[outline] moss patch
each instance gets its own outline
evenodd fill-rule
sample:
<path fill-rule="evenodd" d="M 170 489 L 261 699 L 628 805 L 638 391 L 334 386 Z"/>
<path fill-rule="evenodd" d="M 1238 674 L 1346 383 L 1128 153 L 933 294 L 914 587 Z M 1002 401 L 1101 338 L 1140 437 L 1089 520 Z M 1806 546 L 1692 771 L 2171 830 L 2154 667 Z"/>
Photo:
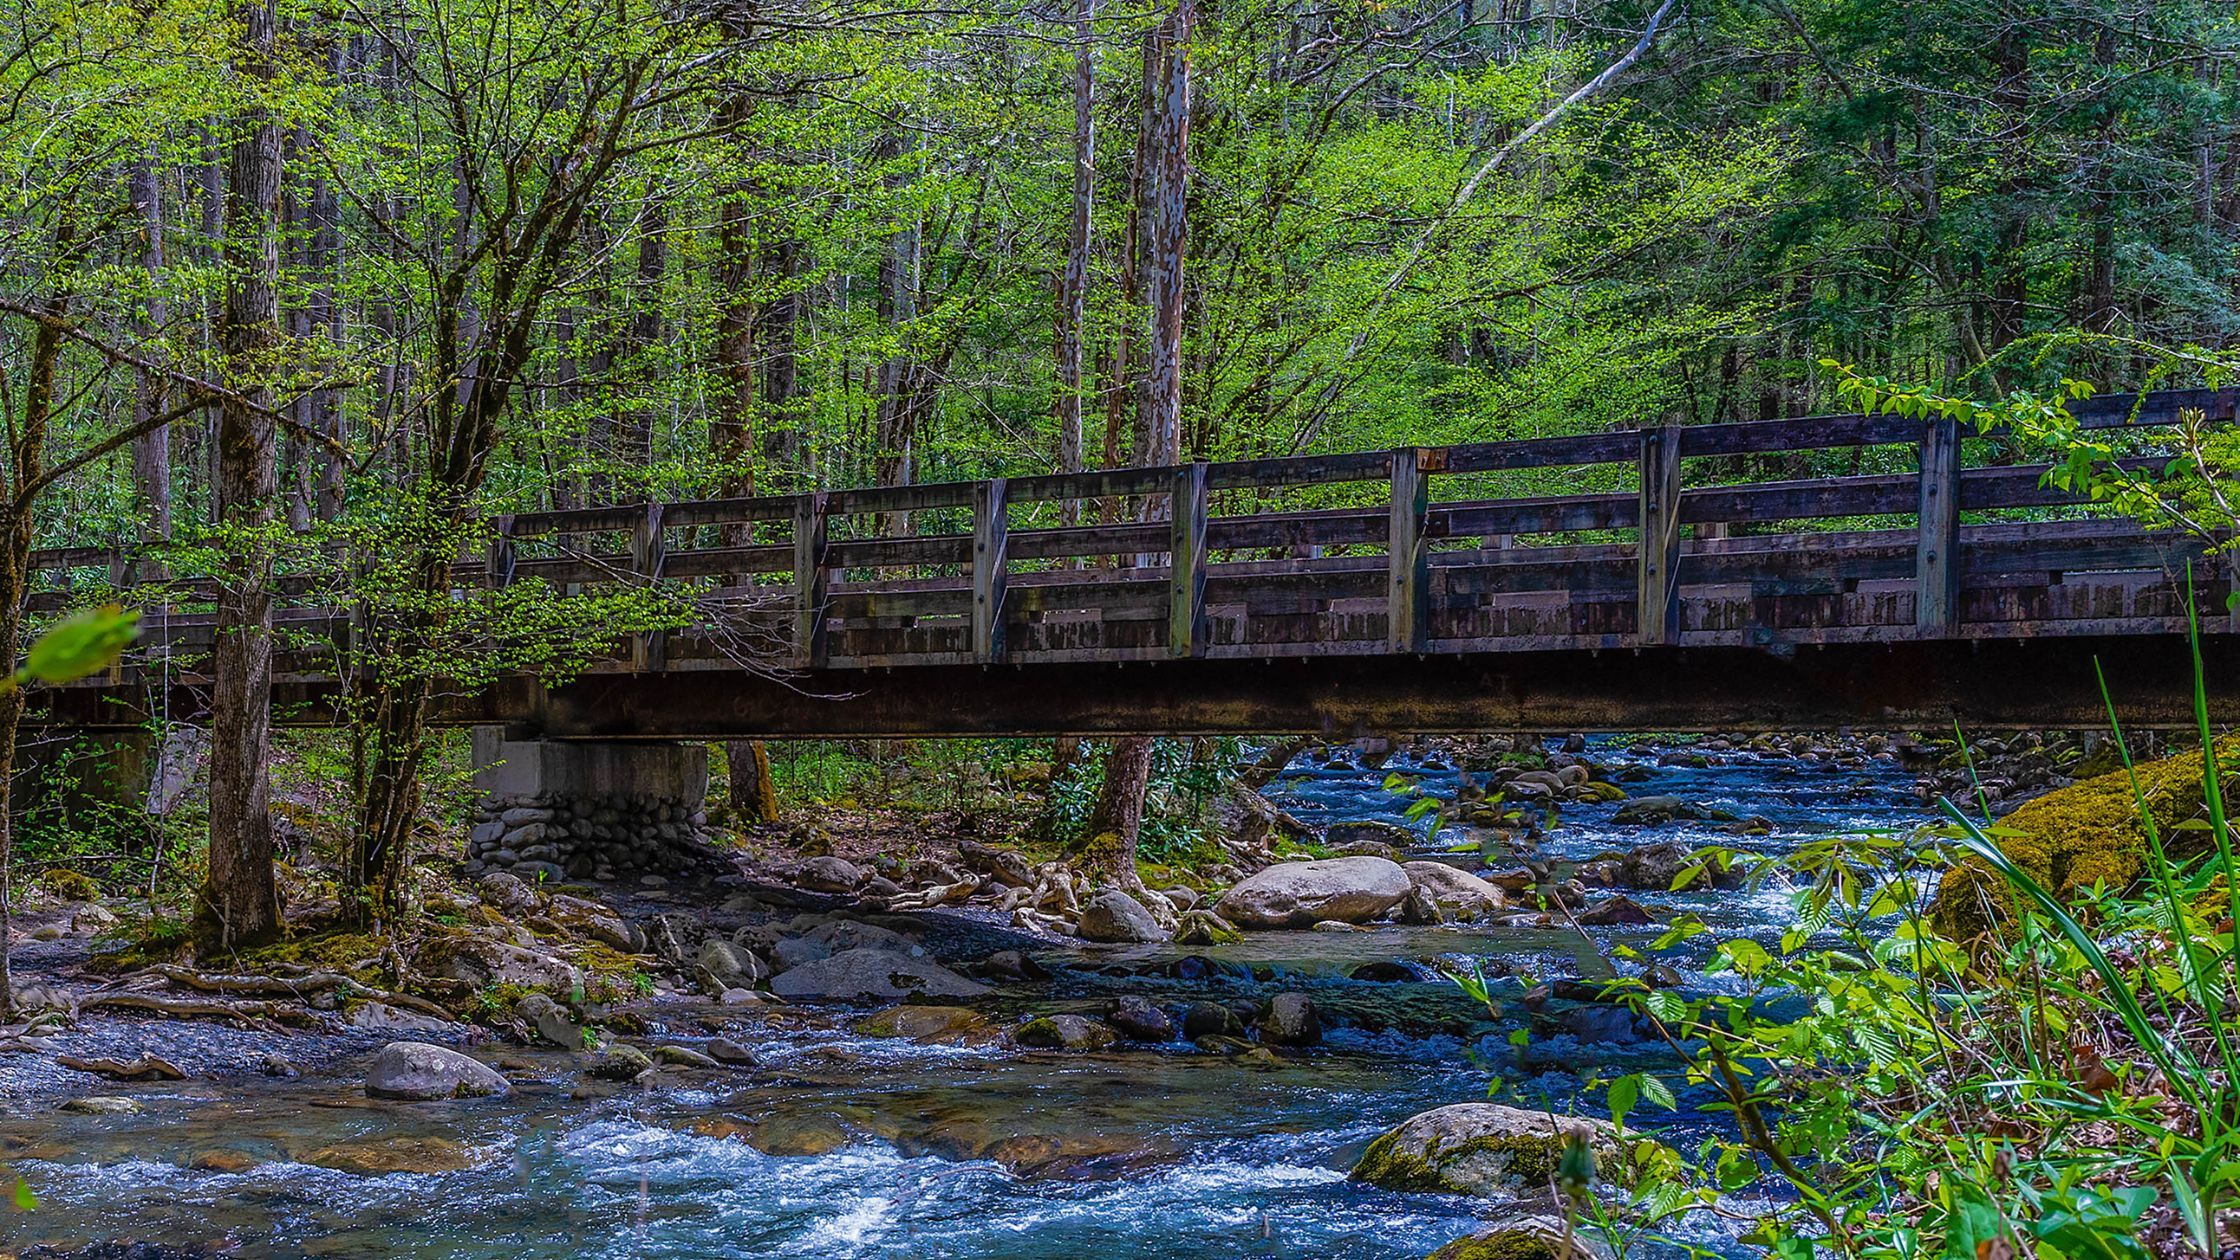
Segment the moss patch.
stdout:
<path fill-rule="evenodd" d="M 337 971 L 363 981 L 370 981 L 381 970 L 387 943 L 377 935 L 343 932 L 332 932 L 274 944 L 247 951 L 241 956 L 247 970 L 260 971 L 273 966 L 298 966 L 312 969 Z"/>
<path fill-rule="evenodd" d="M 648 958 L 623 953 L 603 944 L 585 943 L 569 951 L 569 960 L 583 972 L 587 999 L 609 1003 L 647 996 L 651 993 Z"/>
<path fill-rule="evenodd" d="M 2150 852 L 2129 773 L 2119 769 L 2057 790 L 2017 808 L 1998 823 L 2002 850 L 2035 880 L 2058 895 L 2072 899 L 2096 886 L 2127 890 L 2143 872 Z M 2138 785 L 2167 853 L 2179 860 L 2197 856 L 2214 844 L 2208 832 L 2197 829 L 2178 830 L 2179 823 L 2206 818 L 2202 786 L 2203 756 L 2196 750 L 2138 766 Z M 1946 872 L 1932 906 L 1932 920 L 1939 931 L 1955 940 L 1972 940 L 1995 931 L 2014 916 L 2015 902 L 2006 880 L 1980 860 L 1970 859 Z M 2216 759 L 2228 799 L 2240 782 L 2240 734 L 2215 743 Z"/>
<path fill-rule="evenodd" d="M 58 868 L 47 870 L 38 875 L 35 882 L 39 889 L 61 900 L 71 902 L 88 902 L 96 900 L 102 895 L 97 882 L 80 872 Z"/>

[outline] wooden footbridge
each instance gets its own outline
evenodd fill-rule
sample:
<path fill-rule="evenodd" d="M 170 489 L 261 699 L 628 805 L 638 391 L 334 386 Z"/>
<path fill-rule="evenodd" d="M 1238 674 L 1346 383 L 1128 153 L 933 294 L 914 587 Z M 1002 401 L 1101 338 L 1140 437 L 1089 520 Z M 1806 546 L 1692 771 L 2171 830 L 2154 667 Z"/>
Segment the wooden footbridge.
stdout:
<path fill-rule="evenodd" d="M 1854 415 L 1624 431 L 1490 443 L 536 513 L 495 519 L 489 551 L 460 572 L 479 583 L 661 583 L 694 601 L 696 625 L 619 642 L 612 658 L 557 688 L 527 675 L 460 692 L 443 702 L 444 722 L 506 725 L 521 735 L 603 739 L 1046 733 L 1788 728 L 1838 724 L 1899 727 L 2098 724 L 2097 661 L 2131 720 L 2178 722 L 2190 711 L 2185 589 L 2190 565 L 2219 713 L 2239 718 L 2227 564 L 2182 535 L 2094 512 L 2046 482 L 2044 465 L 1998 463 L 2004 441 L 1967 434 L 1950 421 Z M 174 581 L 144 651 L 121 673 L 49 695 L 47 720 L 69 727 L 132 725 L 163 704 L 174 717 L 196 711 L 211 620 Z M 276 701 L 282 721 L 330 722 L 353 618 L 345 609 L 289 607 Z M 2151 454 L 2186 408 L 2229 422 L 2233 391 L 2102 397 L 2074 408 L 2081 422 Z M 37 557 L 57 582 L 90 569 L 129 573 L 125 558 L 78 549 Z"/>

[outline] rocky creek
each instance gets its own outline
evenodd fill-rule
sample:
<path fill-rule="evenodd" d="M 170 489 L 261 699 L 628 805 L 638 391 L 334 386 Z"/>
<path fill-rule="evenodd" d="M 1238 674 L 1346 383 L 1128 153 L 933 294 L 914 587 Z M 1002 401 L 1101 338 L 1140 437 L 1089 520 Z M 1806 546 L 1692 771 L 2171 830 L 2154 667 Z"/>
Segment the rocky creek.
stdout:
<path fill-rule="evenodd" d="M 1438 975 L 1440 967 L 1478 965 L 1512 992 L 1608 974 L 1612 942 L 1646 943 L 1655 925 L 1592 927 L 1433 925 L 1252 933 L 1236 944 L 1099 945 L 1034 939 L 951 912 L 934 912 L 922 939 L 927 955 L 968 973 L 995 948 L 1019 948 L 1032 962 L 1010 975 L 976 972 L 988 990 L 908 1020 L 868 1018 L 881 1004 L 724 1004 L 679 993 L 644 1002 L 637 1044 L 677 1051 L 633 1084 L 596 1081 L 577 1051 L 480 1045 L 438 1032 L 260 1033 L 215 1024 L 104 1018 L 50 1040 L 77 1057 L 158 1054 L 188 1070 L 189 1081 L 121 1083 L 62 1069 L 37 1054 L 0 1055 L 0 1160 L 39 1196 L 35 1211 L 0 1211 L 0 1254 L 291 1257 L 1112 1257 L 1191 1256 L 1420 1257 L 1482 1225 L 1482 1204 L 1459 1196 L 1379 1190 L 1346 1174 L 1376 1136 L 1425 1109 L 1480 1099 L 1499 1075 L 1519 1102 L 1592 1112 L 1581 1075 L 1663 1061 L 1621 1008 L 1561 996 L 1510 1005 L 1498 1019 Z M 1907 827 L 1924 818 L 1911 776 L 1888 759 L 1786 747 L 1669 754 L 1597 741 L 1581 754 L 1616 772 L 1633 799 L 1673 796 L 1709 816 L 1646 825 L 1615 822 L 1626 801 L 1565 802 L 1538 853 L 1570 862 L 1660 842 L 1732 845 L 1770 854 L 1829 830 Z M 1030 1016 L 1105 1015 L 1124 997 L 1172 1013 L 1266 1008 L 1277 993 L 1306 994 L 1320 1029 L 1318 1044 L 1222 1054 L 1181 1039 L 1074 1050 L 1023 1047 L 1004 1035 Z M 1448 763 L 1400 758 L 1370 768 L 1349 756 L 1299 760 L 1267 789 L 1269 799 L 1309 825 L 1379 820 L 1418 832 L 1407 857 L 1446 852 L 1471 835 L 1425 836 L 1385 777 L 1400 771 L 1431 795 L 1453 795 L 1462 779 Z M 363 1083 L 377 1049 L 401 1036 L 452 1043 L 505 1073 L 505 1095 L 415 1104 L 368 1099 Z M 1780 933 L 1788 904 L 1779 889 L 1627 893 L 1650 911 L 1693 909 L 1724 932 Z M 87 1097 L 125 1100 L 72 1111 L 57 1104 Z M 1762 820 L 1746 838 L 1720 815 Z M 1684 1108 L 1677 1131 L 1712 1121 Z M 1680 984 L 1706 982 L 1676 958 Z"/>

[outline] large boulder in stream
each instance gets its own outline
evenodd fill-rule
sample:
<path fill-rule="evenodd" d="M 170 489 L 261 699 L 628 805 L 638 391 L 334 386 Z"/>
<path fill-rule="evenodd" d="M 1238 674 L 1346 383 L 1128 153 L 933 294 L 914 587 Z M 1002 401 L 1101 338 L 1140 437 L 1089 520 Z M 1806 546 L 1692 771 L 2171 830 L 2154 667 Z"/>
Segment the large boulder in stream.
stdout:
<path fill-rule="evenodd" d="M 781 997 L 895 1001 L 914 995 L 950 998 L 975 997 L 990 990 L 927 959 L 882 949 L 861 948 L 847 950 L 798 965 L 777 975 L 770 983 L 771 991 Z"/>
<path fill-rule="evenodd" d="M 1126 892 L 1110 888 L 1096 897 L 1082 910 L 1078 923 L 1078 932 L 1081 939 L 1101 943 L 1154 943 L 1167 940 L 1170 935 L 1147 908 Z"/>
<path fill-rule="evenodd" d="M 1470 921 L 1506 908 L 1507 899 L 1502 889 L 1474 875 L 1446 863 L 1435 861 L 1416 861 L 1403 864 L 1403 868 L 1417 892 L 1447 920 Z"/>
<path fill-rule="evenodd" d="M 1372 1142 L 1352 1171 L 1351 1178 L 1391 1190 L 1461 1194 L 1506 1201 L 1545 1198 L 1566 1144 L 1573 1135 L 1583 1138 L 1593 1151 L 1599 1175 L 1622 1184 L 1628 1168 L 1609 1122 L 1577 1117 L 1563 1117 L 1492 1103 L 1463 1103 L 1417 1114 Z"/>
<path fill-rule="evenodd" d="M 1263 869 L 1227 891 L 1215 906 L 1219 916 L 1242 928 L 1303 928 L 1322 921 L 1361 923 L 1380 917 L 1407 898 L 1414 886 L 1407 872 L 1399 864 L 1376 856 L 1355 856 L 1311 861 L 1282 863 Z"/>
<path fill-rule="evenodd" d="M 382 1048 L 369 1069 L 365 1089 L 369 1097 L 408 1101 L 429 1101 L 508 1094 L 511 1087 L 502 1075 L 471 1057 L 442 1047 L 420 1042 L 394 1042 Z"/>

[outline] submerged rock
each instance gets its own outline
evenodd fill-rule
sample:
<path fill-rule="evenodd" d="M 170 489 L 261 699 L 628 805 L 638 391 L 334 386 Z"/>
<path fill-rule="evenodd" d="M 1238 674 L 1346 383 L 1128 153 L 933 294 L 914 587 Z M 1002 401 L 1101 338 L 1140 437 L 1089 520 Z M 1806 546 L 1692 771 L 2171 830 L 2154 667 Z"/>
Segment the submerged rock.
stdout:
<path fill-rule="evenodd" d="M 1276 995 L 1271 1000 L 1268 1013 L 1261 1026 L 1262 1040 L 1273 1044 L 1295 1046 L 1312 1046 L 1322 1040 L 1322 1027 L 1314 1004 L 1304 993 L 1284 992 Z"/>
<path fill-rule="evenodd" d="M 123 1115 L 138 1114 L 145 1109 L 135 1100 L 121 1096 L 107 1095 L 93 1095 L 66 1100 L 57 1109 L 67 1113 L 101 1115 Z"/>
<path fill-rule="evenodd" d="M 457 1171 L 475 1167 L 482 1159 L 475 1149 L 451 1138 L 404 1136 L 355 1140 L 325 1145 L 309 1153 L 304 1162 L 361 1176 L 378 1176 L 399 1173 L 424 1174 Z"/>
<path fill-rule="evenodd" d="M 1407 897 L 1414 886 L 1401 865 L 1381 857 L 1360 856 L 1276 864 L 1256 873 L 1224 894 L 1215 907 L 1222 918 L 1243 928 L 1305 927 L 1320 921 L 1363 923 L 1387 913 Z"/>
<path fill-rule="evenodd" d="M 860 1035 L 878 1038 L 901 1038 L 925 1044 L 976 1044 L 994 1039 L 996 1030 L 986 1017 L 969 1008 L 952 1006 L 900 1005 L 880 1011 L 855 1022 L 851 1029 Z"/>
<path fill-rule="evenodd" d="M 511 1087 L 502 1075 L 469 1056 L 442 1047 L 418 1042 L 396 1042 L 382 1048 L 369 1068 L 365 1089 L 370 1097 L 409 1101 L 426 1101 L 508 1094 Z"/>
<path fill-rule="evenodd" d="M 1349 820 L 1329 823 L 1324 832 L 1324 843 L 1334 850 L 1345 849 L 1352 845 L 1366 844 L 1379 846 L 1383 849 L 1403 851 L 1422 842 L 1422 838 L 1407 827 L 1380 820 Z M 1374 853 L 1373 849 L 1361 851 Z"/>
<path fill-rule="evenodd" d="M 1008 980 L 1040 980 L 1050 978 L 1050 972 L 1020 950 L 1002 950 L 988 955 L 976 969 L 979 975 Z"/>
<path fill-rule="evenodd" d="M 1417 1114 L 1372 1142 L 1352 1171 L 1351 1178 L 1391 1190 L 1452 1193 L 1502 1200 L 1545 1197 L 1567 1141 L 1575 1135 L 1588 1141 L 1600 1173 L 1615 1180 L 1623 1177 L 1626 1167 L 1612 1127 L 1605 1121 L 1551 1115 L 1493 1103 L 1463 1103 Z"/>

